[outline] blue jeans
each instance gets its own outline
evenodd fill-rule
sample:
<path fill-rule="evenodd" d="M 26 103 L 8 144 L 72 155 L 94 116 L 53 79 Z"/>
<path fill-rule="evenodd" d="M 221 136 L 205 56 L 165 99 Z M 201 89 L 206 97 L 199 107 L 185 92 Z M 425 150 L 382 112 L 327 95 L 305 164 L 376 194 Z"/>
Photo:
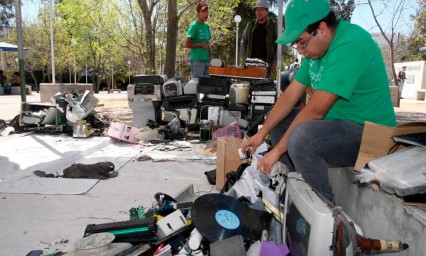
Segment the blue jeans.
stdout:
<path fill-rule="evenodd" d="M 288 140 L 288 152 L 281 157 L 281 161 L 289 167 L 290 171 L 295 171 L 299 172 L 308 184 L 332 202 L 334 196 L 329 182 L 328 173 L 328 169 L 329 165 L 336 166 L 343 166 L 347 167 L 355 165 L 362 137 L 363 126 L 355 122 L 344 120 L 315 120 L 302 123 L 296 126 L 290 134 Z M 277 144 L 300 109 L 296 109 L 285 119 L 270 133 L 271 141 L 274 146 Z"/>
<path fill-rule="evenodd" d="M 404 82 L 398 81 L 399 96 L 399 98 L 402 98 L 402 93 L 404 85 Z"/>
<path fill-rule="evenodd" d="M 208 71 L 209 65 L 210 67 L 210 62 L 206 61 L 190 61 L 191 71 L 191 78 L 198 78 L 201 76 L 207 76 L 209 75 Z"/>

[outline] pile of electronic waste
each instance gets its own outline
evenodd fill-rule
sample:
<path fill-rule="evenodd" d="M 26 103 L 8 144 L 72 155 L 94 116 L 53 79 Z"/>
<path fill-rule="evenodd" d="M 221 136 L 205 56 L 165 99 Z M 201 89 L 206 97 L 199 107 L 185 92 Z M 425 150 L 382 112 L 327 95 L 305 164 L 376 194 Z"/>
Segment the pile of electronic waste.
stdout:
<path fill-rule="evenodd" d="M 147 127 L 157 130 L 162 137 L 167 140 L 187 139 L 188 137 L 205 141 L 211 140 L 213 132 L 218 128 L 228 126 L 235 122 L 250 135 L 256 133 L 258 124 L 262 123 L 275 102 L 277 97 L 276 85 L 271 79 L 251 79 L 207 76 L 185 82 L 184 79 L 177 77 L 169 79 L 164 75 L 138 75 L 133 78 L 133 84 L 128 85 L 127 92 L 129 105 L 133 113 L 133 127 L 138 128 Z M 23 103 L 21 112 L 11 123 L 16 132 L 34 131 L 39 132 L 67 133 L 77 137 L 87 137 L 93 135 L 101 135 L 110 125 L 112 120 L 102 119 L 94 110 L 99 101 L 90 91 L 80 92 L 74 91 L 59 93 L 51 98 L 51 103 Z"/>
<path fill-rule="evenodd" d="M 99 101 L 88 89 L 84 93 L 76 92 L 78 91 L 58 93 L 51 98 L 51 103 L 22 103 L 22 108 L 21 113 L 14 118 L 10 124 L 17 132 L 25 132 L 29 131 L 40 132 L 66 133 L 73 134 L 74 137 L 87 137 L 93 134 L 101 134 L 109 124 L 96 117 L 94 110 Z"/>
<path fill-rule="evenodd" d="M 237 78 L 208 76 L 192 79 L 187 82 L 180 78 L 167 79 L 165 75 L 154 75 L 138 75 L 133 78 L 133 84 L 129 85 L 127 89 L 129 106 L 133 111 L 133 126 L 139 128 L 147 126 L 153 129 L 162 129 L 160 133 L 164 135 L 165 139 L 182 139 L 189 135 L 194 135 L 202 141 L 209 141 L 212 137 L 212 131 L 220 127 L 225 127 L 235 122 L 250 135 L 256 133 L 258 125 L 264 121 L 265 117 L 275 103 L 277 96 L 276 84 L 270 79 Z"/>

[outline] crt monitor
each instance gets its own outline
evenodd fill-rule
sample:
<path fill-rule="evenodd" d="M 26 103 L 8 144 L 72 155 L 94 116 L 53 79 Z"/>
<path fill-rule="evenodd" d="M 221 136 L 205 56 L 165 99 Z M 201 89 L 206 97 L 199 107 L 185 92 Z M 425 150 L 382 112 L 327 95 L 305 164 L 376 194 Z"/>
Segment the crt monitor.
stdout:
<path fill-rule="evenodd" d="M 321 255 L 319 256 L 333 255 L 333 234 L 335 219 L 332 210 L 303 179 L 299 173 L 294 172 L 290 172 L 288 176 L 286 192 L 288 198 L 285 207 L 286 211 L 285 220 L 285 225 L 283 228 L 283 236 L 288 246 L 292 256 L 312 256 Z M 353 255 L 355 241 L 350 241 L 345 245 L 346 249 L 346 255 Z M 355 225 L 357 231 L 362 234 L 362 231 Z M 345 217 L 351 221 L 348 216 L 341 212 Z"/>

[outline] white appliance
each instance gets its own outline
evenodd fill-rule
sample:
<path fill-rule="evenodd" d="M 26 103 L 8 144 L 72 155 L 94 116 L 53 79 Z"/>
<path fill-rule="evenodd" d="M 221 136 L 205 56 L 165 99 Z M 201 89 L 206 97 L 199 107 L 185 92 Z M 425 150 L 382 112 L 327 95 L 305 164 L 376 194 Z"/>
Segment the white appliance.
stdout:
<path fill-rule="evenodd" d="M 182 78 L 178 77 L 176 77 L 170 79 L 163 84 L 162 89 L 163 89 L 162 92 L 165 98 L 166 97 L 170 97 L 181 96 L 183 91 L 182 84 Z"/>
<path fill-rule="evenodd" d="M 250 82 L 248 81 L 241 81 L 232 84 L 229 91 L 229 99 L 231 103 L 240 104 L 248 104 L 249 99 L 250 87 Z"/>

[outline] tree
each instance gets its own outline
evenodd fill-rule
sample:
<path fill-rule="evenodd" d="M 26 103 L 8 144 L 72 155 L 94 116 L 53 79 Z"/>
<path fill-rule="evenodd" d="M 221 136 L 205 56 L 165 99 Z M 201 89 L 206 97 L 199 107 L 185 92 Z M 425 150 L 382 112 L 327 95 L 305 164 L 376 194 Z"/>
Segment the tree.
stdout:
<path fill-rule="evenodd" d="M 419 8 L 414 16 L 411 17 L 411 20 L 414 21 L 414 28 L 411 35 L 405 43 L 407 51 L 403 58 L 407 61 L 411 61 L 426 60 L 426 53 L 419 52 L 419 48 L 426 46 L 426 1 L 424 0 L 418 0 Z"/>
<path fill-rule="evenodd" d="M 354 10 L 355 8 L 354 0 L 331 0 L 330 2 L 330 6 L 333 11 L 335 12 L 336 16 L 348 21 L 350 21 Z"/>
<path fill-rule="evenodd" d="M 168 0 L 167 23 L 167 37 L 166 58 L 165 62 L 164 73 L 169 77 L 174 77 L 176 72 L 175 66 L 176 54 L 177 43 L 178 23 L 179 18 L 177 12 L 177 0 Z"/>
<path fill-rule="evenodd" d="M 6 28 L 10 28 L 10 21 L 15 17 L 14 10 L 14 0 L 0 0 L 0 26 L 1 30 L 4 30 Z"/>
<path fill-rule="evenodd" d="M 65 30 L 68 35 L 67 39 L 63 43 L 68 50 L 68 53 L 74 52 L 79 60 L 79 63 L 89 63 L 91 67 L 94 78 L 94 83 L 96 92 L 100 89 L 100 85 L 103 80 L 107 79 L 108 90 L 114 88 L 116 79 L 110 80 L 113 76 L 112 71 L 123 70 L 123 65 L 125 68 L 126 56 L 122 49 L 124 44 L 124 40 L 118 32 L 120 28 L 119 16 L 113 2 L 102 0 L 65 0 L 57 6 L 61 16 L 61 27 Z M 78 43 L 73 47 L 72 42 L 74 39 Z M 61 55 L 71 58 L 67 53 Z M 80 64 L 80 70 L 84 66 Z"/>
<path fill-rule="evenodd" d="M 147 60 L 146 64 L 149 73 L 156 73 L 155 58 L 156 54 L 155 41 L 155 32 L 154 28 L 156 27 L 156 19 L 152 19 L 153 14 L 156 6 L 160 0 L 150 0 L 149 2 L 146 0 L 137 0 L 138 4 L 142 12 L 145 28 L 145 36 L 146 46 Z"/>
<path fill-rule="evenodd" d="M 391 0 L 383 0 L 377 1 L 375 7 L 373 7 L 373 0 L 366 0 L 369 6 L 373 16 L 374 20 L 382 35 L 389 47 L 390 53 L 390 58 L 393 81 L 397 81 L 397 77 L 394 66 L 395 60 L 395 39 L 398 35 L 397 31 L 399 27 L 402 20 L 402 15 L 405 9 L 404 10 L 406 0 L 395 1 Z M 390 19 L 384 27 L 382 25 L 378 20 L 379 16 L 383 15 L 386 12 L 390 12 Z M 399 105 L 399 99 L 398 101 L 398 107 Z"/>

